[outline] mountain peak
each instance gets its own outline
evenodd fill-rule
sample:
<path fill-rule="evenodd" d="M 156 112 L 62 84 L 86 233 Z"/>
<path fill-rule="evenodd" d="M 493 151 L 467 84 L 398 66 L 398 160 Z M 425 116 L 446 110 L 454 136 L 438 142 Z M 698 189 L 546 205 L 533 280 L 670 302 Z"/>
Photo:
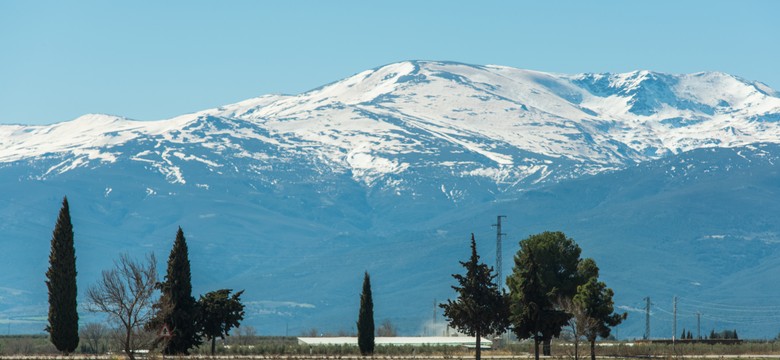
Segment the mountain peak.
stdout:
<path fill-rule="evenodd" d="M 12 161 L 49 154 L 120 154 L 116 149 L 130 143 L 147 142 L 161 148 L 181 149 L 196 143 L 204 151 L 258 159 L 303 157 L 333 171 L 348 171 L 357 180 L 371 187 L 401 173 L 437 164 L 459 167 L 464 176 L 486 177 L 497 184 L 555 180 L 556 176 L 575 176 L 599 172 L 702 147 L 732 147 L 758 142 L 780 143 L 780 99 L 766 90 L 727 74 L 712 72 L 678 75 L 642 70 L 619 74 L 599 73 L 564 75 L 492 65 L 486 66 L 441 61 L 409 60 L 377 67 L 298 95 L 266 95 L 212 109 L 154 122 L 135 121 L 113 115 L 89 114 L 72 121 L 49 126 L 5 128 L 0 134 L 0 160 Z M 154 161 L 158 169 L 174 169 L 169 153 L 161 152 Z M 129 152 L 120 155 L 138 161 L 143 158 Z M 110 155 L 91 159 L 115 159 Z M 556 166 L 560 175 L 550 172 Z M 724 128 L 733 129 L 724 136 Z"/>

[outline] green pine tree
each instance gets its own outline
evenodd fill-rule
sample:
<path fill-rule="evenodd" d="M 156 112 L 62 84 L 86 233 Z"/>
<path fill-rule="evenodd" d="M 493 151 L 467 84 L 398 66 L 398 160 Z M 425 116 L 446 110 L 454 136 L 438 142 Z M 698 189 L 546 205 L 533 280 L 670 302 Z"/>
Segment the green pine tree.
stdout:
<path fill-rule="evenodd" d="M 76 261 L 74 243 L 74 237 L 67 198 L 65 197 L 54 229 L 51 241 L 51 250 L 49 258 L 50 266 L 46 273 L 49 301 L 48 325 L 46 329 L 50 336 L 50 340 L 57 350 L 66 354 L 72 353 L 77 347 L 79 342 L 78 327 L 76 272 Z"/>
<path fill-rule="evenodd" d="M 528 248 L 524 253 L 523 257 L 516 255 L 513 273 L 508 279 L 507 283 L 510 290 L 510 318 L 513 333 L 520 339 L 532 338 L 534 342 L 534 359 L 539 360 L 539 345 L 543 338 L 544 323 L 543 318 L 553 306 L 543 288 L 539 274 L 539 267 L 533 248 Z"/>
<path fill-rule="evenodd" d="M 606 284 L 593 277 L 586 283 L 578 287 L 577 293 L 572 300 L 584 309 L 587 316 L 591 319 L 590 326 L 584 331 L 584 335 L 590 343 L 591 355 L 591 360 L 595 360 L 595 342 L 598 337 L 607 338 L 611 332 L 611 327 L 617 326 L 627 317 L 626 313 L 620 314 L 614 313 L 613 290 L 607 287 Z"/>
<path fill-rule="evenodd" d="M 477 254 L 475 239 L 472 233 L 471 238 L 471 256 L 468 262 L 459 262 L 466 270 L 466 275 L 455 274 L 451 275 L 458 281 L 459 286 L 451 286 L 458 294 L 458 299 L 454 301 L 450 300 L 438 306 L 444 309 L 444 315 L 449 321 L 450 326 L 476 338 L 476 351 L 475 356 L 476 360 L 481 360 L 481 337 L 493 334 L 497 335 L 505 332 L 508 325 L 508 306 L 506 296 L 499 291 L 499 287 L 495 282 L 496 275 L 492 273 L 492 268 L 485 264 L 480 262 Z"/>
<path fill-rule="evenodd" d="M 210 292 L 205 295 L 201 295 L 197 303 L 199 312 L 198 323 L 198 327 L 200 331 L 207 339 L 211 341 L 211 355 L 215 356 L 215 345 L 217 337 L 224 339 L 233 327 L 239 327 L 240 323 L 245 315 L 244 306 L 241 302 L 240 297 L 244 291 L 242 290 L 230 296 L 232 289 L 223 289 Z"/>
<path fill-rule="evenodd" d="M 360 298 L 360 306 L 357 324 L 358 344 L 361 355 L 365 356 L 373 354 L 375 346 L 375 328 L 373 312 L 373 304 L 370 280 L 369 274 L 365 272 L 362 291 Z"/>
<path fill-rule="evenodd" d="M 580 258 L 581 250 L 577 244 L 563 232 L 549 232 L 533 235 L 520 242 L 520 249 L 514 259 L 515 264 L 512 275 L 507 281 L 510 291 L 513 330 L 520 339 L 533 338 L 535 342 L 535 357 L 538 357 L 538 340 L 545 344 L 544 355 L 549 355 L 549 344 L 552 338 L 559 336 L 563 327 L 568 323 L 571 315 L 553 305 L 557 300 L 574 296 L 577 290 L 577 286 L 587 281 L 587 277 L 598 275 L 598 270 L 593 260 Z"/>
<path fill-rule="evenodd" d="M 155 332 L 166 325 L 173 335 L 165 342 L 163 353 L 170 355 L 187 355 L 189 350 L 201 344 L 200 338 L 198 334 L 197 317 L 198 313 L 195 299 L 192 295 L 191 275 L 187 244 L 181 227 L 179 227 L 174 244 L 169 256 L 167 271 L 164 282 L 159 283 L 158 287 L 161 291 L 161 296 L 155 307 L 157 314 L 156 318 L 149 324 Z"/>

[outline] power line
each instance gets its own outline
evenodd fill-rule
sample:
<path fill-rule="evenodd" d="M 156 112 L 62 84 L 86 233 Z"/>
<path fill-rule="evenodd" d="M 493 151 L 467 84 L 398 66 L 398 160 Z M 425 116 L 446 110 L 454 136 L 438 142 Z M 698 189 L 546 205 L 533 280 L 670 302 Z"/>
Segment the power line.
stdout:
<path fill-rule="evenodd" d="M 653 303 L 653 308 L 664 314 L 674 317 L 675 314 L 674 314 L 673 310 L 671 311 L 662 308 L 654 304 Z M 680 317 L 691 318 L 695 316 L 696 315 L 683 313 L 676 316 Z M 663 318 L 666 319 L 668 318 Z"/>
<path fill-rule="evenodd" d="M 780 313 L 780 306 L 763 306 L 741 305 L 735 305 L 714 303 L 702 301 L 694 299 L 682 298 L 687 302 L 694 303 L 697 308 L 708 308 L 721 310 L 726 311 L 733 311 L 740 312 L 738 311 L 750 312 L 763 313 L 769 311 L 776 312 Z"/>

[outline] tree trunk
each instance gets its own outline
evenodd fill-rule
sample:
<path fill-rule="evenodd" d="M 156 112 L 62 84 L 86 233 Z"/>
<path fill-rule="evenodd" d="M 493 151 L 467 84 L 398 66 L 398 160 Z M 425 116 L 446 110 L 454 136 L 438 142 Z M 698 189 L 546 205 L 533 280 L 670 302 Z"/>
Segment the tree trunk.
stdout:
<path fill-rule="evenodd" d="M 216 338 L 214 337 L 212 337 L 211 340 L 211 355 L 214 356 L 215 354 L 215 342 Z"/>
<path fill-rule="evenodd" d="M 476 347 L 475 358 L 476 360 L 480 360 L 481 358 L 481 336 L 480 331 L 477 331 L 476 334 Z"/>
<path fill-rule="evenodd" d="M 595 339 L 591 340 L 590 341 L 590 346 L 591 356 L 591 360 L 595 360 L 596 359 L 595 350 Z"/>
<path fill-rule="evenodd" d="M 574 342 L 574 358 L 575 360 L 579 360 L 578 353 L 578 351 L 579 339 L 575 337 Z"/>
<path fill-rule="evenodd" d="M 134 360 L 135 359 L 133 351 L 133 349 L 131 349 L 131 340 L 132 330 L 127 330 L 125 335 L 124 348 L 125 352 L 130 360 Z"/>
<path fill-rule="evenodd" d="M 537 336 L 534 336 L 534 356 L 535 360 L 539 360 L 539 340 Z"/>
<path fill-rule="evenodd" d="M 551 339 L 547 338 L 548 339 L 544 339 L 543 344 L 543 355 L 547 356 L 551 356 Z"/>

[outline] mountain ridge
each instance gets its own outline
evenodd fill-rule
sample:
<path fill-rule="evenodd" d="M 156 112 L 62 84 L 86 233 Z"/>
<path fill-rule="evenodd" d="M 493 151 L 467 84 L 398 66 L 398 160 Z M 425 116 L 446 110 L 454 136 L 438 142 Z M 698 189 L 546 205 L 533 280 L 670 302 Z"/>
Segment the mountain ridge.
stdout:
<path fill-rule="evenodd" d="M 314 159 L 318 166 L 352 173 L 355 180 L 367 186 L 395 187 L 396 193 L 410 190 L 391 178 L 420 166 L 440 166 L 456 168 L 460 175 L 490 179 L 500 191 L 533 187 L 540 183 L 617 169 L 639 162 L 701 147 L 735 147 L 757 142 L 780 142 L 780 126 L 771 120 L 780 113 L 780 99 L 764 95 L 759 89 L 723 72 L 676 75 L 639 71 L 622 74 L 592 74 L 562 75 L 497 66 L 479 66 L 448 62 L 413 61 L 395 63 L 368 70 L 298 95 L 267 95 L 165 120 L 142 122 L 109 115 L 84 115 L 72 121 L 46 126 L 0 126 L 0 160 L 5 163 L 38 157 L 64 157 L 62 164 L 34 177 L 45 177 L 81 166 L 95 166 L 116 161 L 118 156 L 148 163 L 172 182 L 187 182 L 178 162 L 188 159 L 210 163 L 218 173 L 219 161 L 187 154 L 194 147 L 216 149 L 234 146 L 235 142 L 257 142 L 272 152 L 235 151 L 234 156 L 252 158 L 263 168 L 267 159 L 293 153 Z M 158 147 L 174 149 L 153 154 L 146 152 L 127 154 L 110 150 L 134 141 L 156 142 Z M 410 156 L 429 152 L 432 147 L 474 154 L 470 161 L 458 161 L 447 155 Z M 736 95 L 709 90 L 694 79 L 704 77 L 707 83 L 727 83 L 741 92 Z M 745 109 L 744 101 L 775 112 L 765 116 L 770 120 L 757 125 L 755 119 L 763 119 L 758 112 Z M 672 96 L 679 83 L 687 84 L 679 96 Z M 207 122 L 222 123 L 231 128 L 213 128 Z M 730 108 L 711 106 L 728 102 Z"/>
<path fill-rule="evenodd" d="M 261 333 L 279 334 L 288 322 L 297 333 L 317 326 L 333 332 L 352 325 L 350 311 L 366 269 L 376 281 L 377 318 L 390 317 L 406 334 L 423 333 L 431 300 L 449 297 L 449 282 L 467 248 L 467 234 L 474 231 L 486 262 L 492 258 L 495 214 L 508 214 L 506 255 L 517 249 L 516 241 L 538 230 L 563 230 L 581 244 L 586 255 L 595 257 L 620 306 L 635 308 L 635 299 L 680 289 L 680 296 L 701 300 L 701 296 L 725 297 L 727 290 L 717 279 L 736 285 L 756 298 L 772 279 L 751 279 L 751 270 L 766 274 L 779 267 L 772 259 L 780 229 L 752 203 L 774 210 L 777 173 L 773 166 L 780 154 L 780 100 L 756 85 L 722 73 L 673 75 L 641 71 L 608 75 L 561 75 L 498 66 L 435 62 L 399 62 L 369 70 L 298 95 L 267 95 L 165 120 L 145 122 L 114 116 L 89 114 L 68 122 L 42 126 L 0 125 L 0 184 L 8 193 L 0 199 L 0 233 L 7 251 L 0 256 L 0 314 L 27 319 L 45 312 L 45 288 L 33 286 L 42 282 L 52 222 L 63 194 L 69 197 L 76 231 L 81 290 L 87 287 L 118 252 L 167 254 L 177 226 L 183 227 L 190 243 L 195 292 L 227 287 L 247 290 L 248 324 L 261 327 Z M 644 325 L 630 320 L 620 332 L 640 334 Z M 644 289 L 635 279 L 643 275 L 656 276 Z M 684 271 L 674 275 L 671 266 L 682 266 Z M 41 324 L 29 321 L 27 332 Z M 692 281 L 709 288 L 690 287 Z"/>
<path fill-rule="evenodd" d="M 724 79 L 751 87 L 765 95 L 765 91 L 733 76 L 717 72 L 706 72 L 687 75 L 675 75 L 646 71 L 636 71 L 620 74 L 588 74 L 564 75 L 517 69 L 500 66 L 478 66 L 448 62 L 414 61 L 395 63 L 362 72 L 342 80 L 296 95 L 266 95 L 232 104 L 158 121 L 133 121 L 120 116 L 87 114 L 71 121 L 45 126 L 24 127 L 14 126 L 16 131 L 8 131 L 9 125 L 0 126 L 0 141 L 8 142 L 13 140 L 19 131 L 32 132 L 51 132 L 53 128 L 84 122 L 78 127 L 87 127 L 86 120 L 107 122 L 107 125 L 119 123 L 120 127 L 103 129 L 103 133 L 133 130 L 145 130 L 153 134 L 162 131 L 177 130 L 201 116 L 211 116 L 254 121 L 267 124 L 272 119 L 292 120 L 288 117 L 313 111 L 334 110 L 330 108 L 323 108 L 326 104 L 336 108 L 346 105 L 357 108 L 346 114 L 329 114 L 329 121 L 347 115 L 361 115 L 354 112 L 367 111 L 375 116 L 406 116 L 402 106 L 392 106 L 394 101 L 381 98 L 403 84 L 416 81 L 407 77 L 417 78 L 417 82 L 431 82 L 430 78 L 443 78 L 467 88 L 475 86 L 481 77 L 492 75 L 496 79 L 509 79 L 518 84 L 516 89 L 509 89 L 508 93 L 530 89 L 529 93 L 537 93 L 545 87 L 548 92 L 546 98 L 534 101 L 525 101 L 521 98 L 511 99 L 494 91 L 497 87 L 482 89 L 483 96 L 494 96 L 530 110 L 518 112 L 522 117 L 527 115 L 532 118 L 526 130 L 531 134 L 538 133 L 554 137 L 563 131 L 565 136 L 592 136 L 600 134 L 589 127 L 597 126 L 601 129 L 619 129 L 621 124 L 610 124 L 616 121 L 625 121 L 632 109 L 641 112 L 629 120 L 636 122 L 655 120 L 673 129 L 688 128 L 702 123 L 705 119 L 694 116 L 697 111 L 710 115 L 729 116 L 734 119 L 751 117 L 760 119 L 760 113 L 745 113 L 745 109 L 722 110 L 715 114 L 717 104 L 748 102 L 755 107 L 755 101 L 765 100 L 763 106 L 769 116 L 780 112 L 780 99 L 766 95 L 766 99 L 757 99 L 749 94 L 738 94 L 745 99 L 735 100 L 739 96 L 724 96 L 710 92 L 698 97 L 685 96 L 690 93 L 697 94 L 689 85 L 683 88 L 680 99 L 675 99 L 679 116 L 662 118 L 667 99 L 658 99 L 657 92 L 662 90 L 668 98 L 670 84 L 691 78 L 706 77 L 704 85 Z M 619 138 L 605 138 L 606 142 L 613 141 L 638 153 L 652 153 L 652 149 L 657 148 L 660 153 L 689 150 L 700 145 L 695 143 L 682 147 L 651 139 L 636 139 L 645 129 L 640 128 Z M 541 141 L 541 146 L 530 150 L 555 155 L 612 163 L 618 160 L 611 158 L 599 158 L 597 152 L 578 157 L 576 151 L 558 148 L 558 154 L 549 151 L 550 142 Z M 601 105 L 585 104 L 592 107 L 582 107 L 584 92 L 596 93 L 596 100 L 608 100 L 611 111 L 596 114 L 593 109 L 599 110 Z M 565 134 L 566 128 L 544 129 L 540 120 L 553 121 L 571 121 L 579 130 Z M 506 116 L 491 116 L 486 110 L 496 111 L 496 104 L 476 104 L 485 105 L 476 110 L 483 110 L 478 117 L 494 121 L 508 120 Z M 734 146 L 744 145 L 748 142 L 764 142 L 771 139 L 762 138 L 742 141 L 735 135 L 731 143 L 715 145 Z M 447 115 L 430 123 L 447 128 L 452 126 L 452 120 L 463 120 Z M 568 107 L 568 115 L 580 115 L 581 119 L 564 118 L 560 111 L 542 108 L 540 101 L 549 103 L 543 105 L 554 108 Z M 471 80 L 464 78 L 469 69 L 494 70 L 499 74 L 476 73 Z M 512 133 L 516 139 L 509 139 L 505 136 L 498 136 L 501 140 L 522 148 L 523 139 Z M 491 154 L 497 164 L 509 164 L 508 158 L 499 154 Z M 690 101 L 706 99 L 705 108 L 693 106 Z M 636 98 L 648 87 L 651 93 L 643 95 L 655 100 L 650 103 L 643 97 Z M 625 110 L 622 114 L 615 111 L 615 102 L 622 102 Z M 499 135 L 478 127 L 477 132 L 484 136 Z M 741 133 L 755 136 L 754 132 L 738 128 Z M 540 109 L 541 117 L 533 118 L 534 109 Z M 537 82 L 536 88 L 526 83 L 529 78 Z M 571 86 L 578 83 L 586 85 L 584 90 Z M 413 113 L 407 115 L 424 120 L 430 120 Z M 53 152 L 67 151 L 67 148 L 54 148 Z M 454 112 L 466 112 L 470 110 L 454 108 Z M 722 119 L 716 119 L 723 125 L 729 122 Z M 656 119 L 650 119 L 647 115 L 655 115 Z M 272 130 L 283 131 L 288 129 L 276 128 Z M 555 115 L 552 119 L 544 114 Z M 505 76 L 502 71 L 514 76 Z M 518 119 L 518 123 L 529 122 Z M 451 70 L 447 66 L 458 67 Z M 14 159 L 6 155 L 4 159 Z M 702 84 L 695 83 L 700 89 Z M 703 129 L 710 132 L 714 129 Z M 499 110 L 515 110 L 504 108 Z M 747 124 L 737 124 L 743 127 Z"/>

